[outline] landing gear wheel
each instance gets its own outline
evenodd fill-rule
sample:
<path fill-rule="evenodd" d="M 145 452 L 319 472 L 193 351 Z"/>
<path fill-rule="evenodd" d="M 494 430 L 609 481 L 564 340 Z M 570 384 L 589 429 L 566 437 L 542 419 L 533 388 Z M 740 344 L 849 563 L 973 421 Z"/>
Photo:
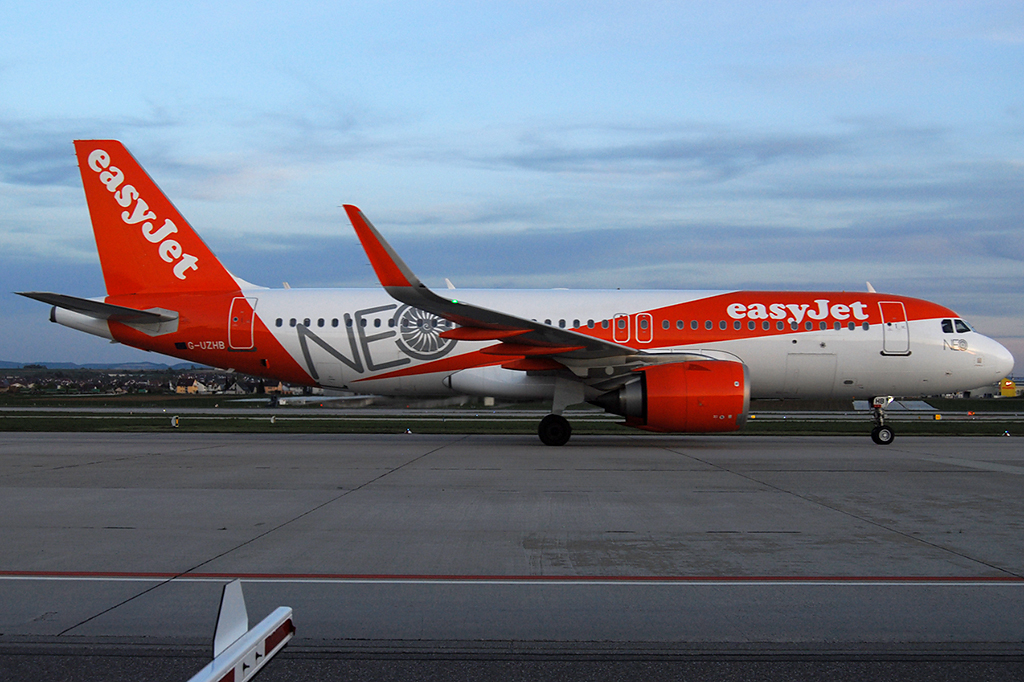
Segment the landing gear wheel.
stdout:
<path fill-rule="evenodd" d="M 539 437 L 545 445 L 554 446 L 560 446 L 564 445 L 569 441 L 572 431 L 571 427 L 568 421 L 560 415 L 550 414 L 541 420 L 538 430 Z"/>
<path fill-rule="evenodd" d="M 871 433 L 871 437 L 874 443 L 881 445 L 888 445 L 893 442 L 895 435 L 893 431 L 890 427 L 884 425 L 882 426 L 876 426 Z"/>

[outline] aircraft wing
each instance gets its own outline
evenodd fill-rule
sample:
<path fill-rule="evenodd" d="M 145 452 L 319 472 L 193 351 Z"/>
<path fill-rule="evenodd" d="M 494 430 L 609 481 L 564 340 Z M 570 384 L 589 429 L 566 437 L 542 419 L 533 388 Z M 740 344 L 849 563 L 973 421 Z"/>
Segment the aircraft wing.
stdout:
<path fill-rule="evenodd" d="M 48 292 L 15 292 L 20 295 L 58 307 L 98 319 L 110 320 L 128 324 L 155 324 L 177 320 L 177 313 L 147 311 L 121 306 L 60 294 Z"/>
<path fill-rule="evenodd" d="M 442 332 L 441 337 L 469 341 L 497 340 L 503 343 L 494 350 L 503 354 L 530 356 L 558 356 L 575 359 L 619 358 L 639 354 L 637 349 L 509 314 L 484 308 L 457 299 L 439 296 L 421 282 L 357 207 L 345 204 L 345 209 L 381 284 L 392 297 L 401 302 L 428 312 L 458 324 L 458 328 Z"/>

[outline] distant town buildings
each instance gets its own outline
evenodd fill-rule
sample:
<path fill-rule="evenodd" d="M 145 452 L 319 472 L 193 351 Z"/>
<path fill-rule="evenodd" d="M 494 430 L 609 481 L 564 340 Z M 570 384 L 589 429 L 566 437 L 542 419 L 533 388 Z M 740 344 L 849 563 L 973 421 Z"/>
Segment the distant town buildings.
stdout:
<path fill-rule="evenodd" d="M 49 369 L 44 366 L 29 366 L 18 369 L 0 369 L 0 393 L 25 393 L 49 395 L 107 395 L 140 394 L 239 395 L 262 392 L 263 385 L 260 379 L 216 370 L 184 371 L 165 370 L 111 371 L 87 369 Z M 301 394 L 303 390 L 278 385 L 274 390 L 285 393 L 296 389 Z"/>

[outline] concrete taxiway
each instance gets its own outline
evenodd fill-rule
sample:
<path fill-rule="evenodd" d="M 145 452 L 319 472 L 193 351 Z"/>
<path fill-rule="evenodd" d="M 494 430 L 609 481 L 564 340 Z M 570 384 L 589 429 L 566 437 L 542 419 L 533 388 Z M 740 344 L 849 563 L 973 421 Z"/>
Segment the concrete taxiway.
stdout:
<path fill-rule="evenodd" d="M 340 660 L 409 655 L 429 658 L 455 651 L 464 661 L 534 655 L 672 661 L 727 650 L 734 656 L 781 650 L 791 656 L 884 654 L 995 662 L 997 673 L 1020 674 L 1024 660 L 1024 455 L 1015 438 L 900 438 L 892 447 L 875 447 L 867 437 L 756 437 L 580 436 L 563 448 L 545 448 L 531 436 L 116 434 L 10 434 L 0 444 L 0 667 L 12 676 L 54 656 L 81 662 L 98 650 L 140 653 L 198 669 L 212 633 L 221 586 L 231 577 L 241 575 L 252 622 L 281 604 L 293 607 L 299 632 L 282 657 L 294 665 L 328 654 Z"/>

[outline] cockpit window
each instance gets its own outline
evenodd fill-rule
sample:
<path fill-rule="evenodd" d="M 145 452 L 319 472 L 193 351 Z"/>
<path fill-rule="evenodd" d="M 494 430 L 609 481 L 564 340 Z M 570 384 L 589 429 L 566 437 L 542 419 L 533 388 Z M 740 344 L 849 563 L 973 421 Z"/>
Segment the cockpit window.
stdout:
<path fill-rule="evenodd" d="M 946 334 L 950 334 L 954 333 L 953 321 L 950 319 L 943 319 L 941 322 L 942 332 Z"/>
<path fill-rule="evenodd" d="M 954 319 L 955 328 L 957 333 L 964 333 L 969 332 L 974 330 L 967 324 L 963 321 L 959 319 Z"/>

